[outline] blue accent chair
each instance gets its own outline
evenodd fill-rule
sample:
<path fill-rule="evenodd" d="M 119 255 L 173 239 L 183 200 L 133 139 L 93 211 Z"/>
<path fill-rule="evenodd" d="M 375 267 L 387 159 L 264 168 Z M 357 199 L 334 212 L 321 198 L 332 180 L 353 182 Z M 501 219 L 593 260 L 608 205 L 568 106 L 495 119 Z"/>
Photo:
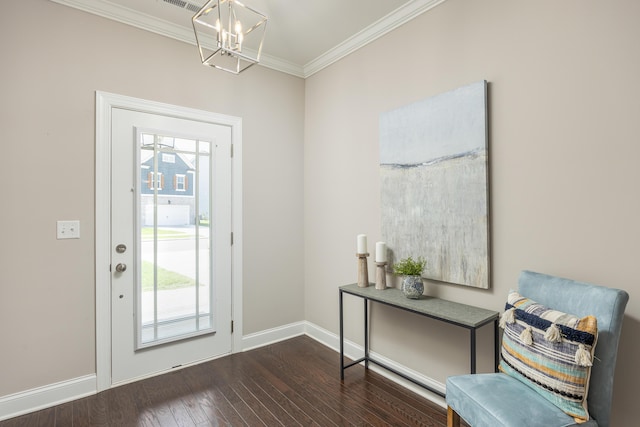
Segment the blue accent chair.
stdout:
<path fill-rule="evenodd" d="M 629 298 L 628 293 L 623 290 L 608 288 L 523 270 L 518 281 L 520 294 L 550 308 L 583 317 L 589 315 L 596 316 L 598 324 L 598 339 L 595 351 L 587 400 L 590 420 L 580 424 L 522 382 L 504 373 L 477 374 L 453 376 L 446 379 L 446 400 L 448 408 L 448 427 L 459 427 L 461 418 L 472 427 L 521 427 L 525 426 L 562 427 L 570 426 L 591 427 L 609 427 L 611 410 L 614 372 L 616 364 L 617 352 L 625 308 Z"/>

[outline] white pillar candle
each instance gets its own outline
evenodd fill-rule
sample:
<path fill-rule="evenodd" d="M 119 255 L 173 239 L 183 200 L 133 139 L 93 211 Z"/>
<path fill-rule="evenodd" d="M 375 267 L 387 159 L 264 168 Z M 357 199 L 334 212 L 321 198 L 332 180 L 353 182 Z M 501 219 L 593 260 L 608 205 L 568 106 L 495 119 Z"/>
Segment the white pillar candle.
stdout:
<path fill-rule="evenodd" d="M 359 254 L 363 254 L 367 253 L 367 236 L 364 234 L 359 234 L 357 237 L 357 253 Z"/>
<path fill-rule="evenodd" d="M 376 250 L 375 261 L 378 262 L 386 262 L 387 260 L 387 250 L 386 243 L 384 242 L 377 242 L 376 245 Z"/>

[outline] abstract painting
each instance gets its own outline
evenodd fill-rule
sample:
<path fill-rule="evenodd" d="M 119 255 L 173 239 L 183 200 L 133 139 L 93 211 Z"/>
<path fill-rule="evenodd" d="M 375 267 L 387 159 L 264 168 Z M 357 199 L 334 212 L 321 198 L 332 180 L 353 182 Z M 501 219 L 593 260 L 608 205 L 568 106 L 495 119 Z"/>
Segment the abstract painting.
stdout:
<path fill-rule="evenodd" d="M 391 263 L 406 257 L 424 257 L 427 262 L 422 277 L 435 280 L 487 289 L 489 284 L 488 141 L 487 98 L 487 81 L 481 81 L 380 114 L 380 154 L 382 235 L 392 253 Z"/>

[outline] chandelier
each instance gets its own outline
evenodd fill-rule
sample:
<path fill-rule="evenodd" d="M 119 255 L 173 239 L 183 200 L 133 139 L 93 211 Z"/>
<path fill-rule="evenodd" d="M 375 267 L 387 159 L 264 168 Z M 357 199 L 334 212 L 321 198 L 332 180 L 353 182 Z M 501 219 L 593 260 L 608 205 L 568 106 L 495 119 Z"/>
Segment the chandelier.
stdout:
<path fill-rule="evenodd" d="M 210 0 L 193 16 L 192 21 L 196 39 L 202 63 L 215 68 L 237 74 L 258 63 L 259 63 L 268 17 L 236 0 Z"/>

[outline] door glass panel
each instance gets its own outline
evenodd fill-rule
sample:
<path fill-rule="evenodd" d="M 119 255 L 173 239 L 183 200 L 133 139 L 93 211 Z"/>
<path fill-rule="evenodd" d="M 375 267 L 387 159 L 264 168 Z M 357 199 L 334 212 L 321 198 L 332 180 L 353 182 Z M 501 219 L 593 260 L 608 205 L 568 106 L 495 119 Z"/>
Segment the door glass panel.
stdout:
<path fill-rule="evenodd" d="M 209 223 L 211 214 L 211 168 L 210 142 L 176 137 L 158 132 L 138 131 L 139 184 L 138 198 L 138 243 L 140 258 L 137 286 L 136 350 L 177 340 L 214 332 L 212 265 L 210 252 L 212 233 Z"/>

